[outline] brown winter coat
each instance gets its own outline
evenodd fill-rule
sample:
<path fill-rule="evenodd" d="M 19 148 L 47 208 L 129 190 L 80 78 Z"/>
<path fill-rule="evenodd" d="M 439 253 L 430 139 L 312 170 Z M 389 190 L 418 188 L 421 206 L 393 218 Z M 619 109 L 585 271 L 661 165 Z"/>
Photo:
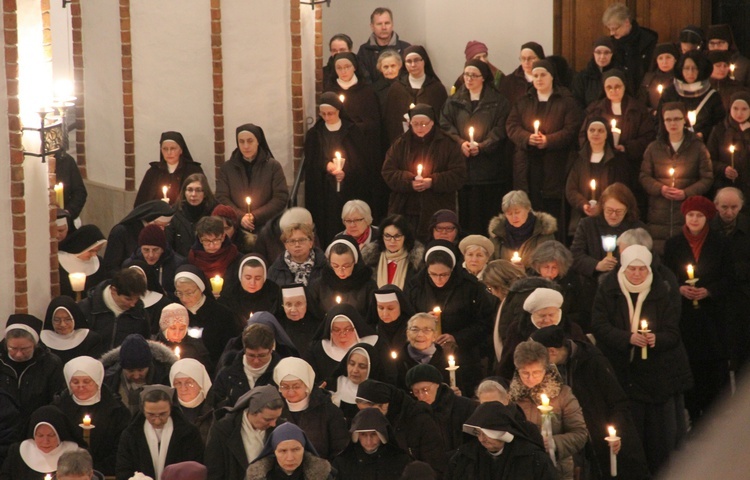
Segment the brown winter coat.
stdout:
<path fill-rule="evenodd" d="M 520 256 L 525 267 L 529 267 L 532 254 L 541 243 L 555 239 L 555 233 L 557 230 L 557 221 L 552 215 L 542 212 L 529 212 L 538 218 L 531 236 L 518 250 Z M 501 213 L 491 219 L 488 229 L 489 237 L 495 246 L 493 259 L 503 259 L 510 260 L 513 255 L 514 251 L 507 246 L 505 240 L 506 232 L 505 228 L 506 222 L 504 214 Z"/>
<path fill-rule="evenodd" d="M 750 128 L 742 131 L 736 121 L 728 115 L 725 120 L 714 127 L 707 143 L 708 149 L 712 163 L 714 175 L 714 188 L 718 189 L 729 186 L 733 186 L 740 189 L 746 198 L 750 198 L 750 150 Z M 736 149 L 734 153 L 734 168 L 739 172 L 739 177 L 733 182 L 726 177 L 725 169 L 732 164 L 732 156 L 729 150 L 729 145 L 734 145 Z"/>
<path fill-rule="evenodd" d="M 404 120 L 404 114 L 408 113 L 411 104 L 427 104 L 432 106 L 438 117 L 448 96 L 445 88 L 436 77 L 428 75 L 420 90 L 413 90 L 409 83 L 408 75 L 403 75 L 392 84 L 387 93 L 383 115 L 383 121 L 388 140 L 391 145 L 404 133 L 403 124 Z"/>

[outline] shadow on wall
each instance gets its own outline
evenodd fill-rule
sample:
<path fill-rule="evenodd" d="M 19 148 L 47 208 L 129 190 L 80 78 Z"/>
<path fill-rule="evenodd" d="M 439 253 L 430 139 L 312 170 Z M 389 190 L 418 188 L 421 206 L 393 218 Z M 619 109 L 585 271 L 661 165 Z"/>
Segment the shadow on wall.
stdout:
<path fill-rule="evenodd" d="M 111 228 L 132 210 L 137 191 L 128 192 L 121 188 L 118 188 L 96 182 L 84 180 L 88 194 L 86 205 L 81 214 L 81 219 L 83 224 L 96 224 L 107 238 Z"/>

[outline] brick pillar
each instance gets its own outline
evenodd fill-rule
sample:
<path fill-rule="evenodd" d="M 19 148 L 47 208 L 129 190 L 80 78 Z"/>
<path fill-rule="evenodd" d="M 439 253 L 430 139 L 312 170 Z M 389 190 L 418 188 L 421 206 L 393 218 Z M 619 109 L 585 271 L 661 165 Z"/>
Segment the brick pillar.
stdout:
<path fill-rule="evenodd" d="M 26 230 L 26 209 L 24 197 L 24 178 L 22 136 L 20 115 L 18 69 L 18 48 L 17 7 L 16 0 L 4 0 L 2 4 L 4 35 L 4 47 L 7 97 L 7 106 L 9 130 L 9 149 L 11 174 L 10 181 L 10 189 L 13 242 L 13 252 L 15 288 L 14 307 L 16 313 L 28 313 L 28 289 L 26 261 L 27 255 Z"/>
<path fill-rule="evenodd" d="M 84 179 L 87 179 L 85 133 L 84 69 L 82 33 L 82 8 L 80 0 L 73 0 L 70 4 L 71 11 L 72 33 L 72 40 L 75 96 L 77 97 L 75 109 L 76 126 L 75 135 L 75 142 L 76 160 L 81 174 Z"/>
<path fill-rule="evenodd" d="M 214 142 L 215 168 L 216 177 L 218 177 L 219 171 L 224 162 L 226 149 L 225 144 L 224 129 L 223 90 L 223 68 L 221 16 L 221 0 L 211 0 L 210 8 L 211 12 L 211 36 L 212 58 L 213 94 L 213 108 Z"/>
<path fill-rule="evenodd" d="M 124 134 L 125 170 L 125 189 L 128 191 L 135 191 L 135 161 L 134 138 L 134 115 L 132 61 L 131 34 L 130 15 L 130 0 L 120 0 L 120 23 L 121 45 L 122 86 L 123 100 Z"/>
<path fill-rule="evenodd" d="M 303 96 L 302 73 L 302 55 L 300 10 L 301 6 L 298 0 L 290 0 L 290 25 L 292 46 L 291 47 L 291 60 L 292 64 L 291 73 L 292 75 L 291 80 L 293 135 L 293 161 L 295 176 L 300 166 L 303 153 L 304 143 L 304 111 Z"/>
<path fill-rule="evenodd" d="M 323 91 L 323 22 L 323 10 L 322 5 L 320 7 L 316 6 L 315 11 L 315 40 L 314 49 L 315 55 L 316 103 Z"/>

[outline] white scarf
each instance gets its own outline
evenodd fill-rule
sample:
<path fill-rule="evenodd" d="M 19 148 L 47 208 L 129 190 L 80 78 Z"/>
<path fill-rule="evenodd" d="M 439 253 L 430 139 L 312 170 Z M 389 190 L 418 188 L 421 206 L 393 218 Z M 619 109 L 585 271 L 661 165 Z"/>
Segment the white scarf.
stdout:
<path fill-rule="evenodd" d="M 502 339 L 499 334 L 499 326 L 503 304 L 504 304 L 504 300 L 501 302 L 497 312 L 494 324 L 493 335 L 493 340 L 494 348 L 496 356 L 498 362 L 500 361 L 503 349 L 503 343 Z"/>
<path fill-rule="evenodd" d="M 22 442 L 20 446 L 20 455 L 25 464 L 34 471 L 42 473 L 54 473 L 57 469 L 57 464 L 60 456 L 66 452 L 75 450 L 79 447 L 75 442 L 67 441 L 63 441 L 54 449 L 48 453 L 40 451 L 33 439 L 27 439 Z"/>
<path fill-rule="evenodd" d="M 345 90 L 347 90 L 358 83 L 358 79 L 355 73 L 349 81 L 343 81 L 339 78 L 337 78 L 337 83 Z"/>
<path fill-rule="evenodd" d="M 189 311 L 195 315 L 198 311 L 205 303 L 206 299 L 206 295 L 201 295 L 200 299 L 194 306 L 190 307 L 186 307 Z"/>
<path fill-rule="evenodd" d="M 144 421 L 144 432 L 150 453 L 155 473 L 155 480 L 159 480 L 162 473 L 165 467 L 167 453 L 174 428 L 171 416 L 160 431 L 162 432 L 157 432 L 154 428 L 148 421 Z"/>
<path fill-rule="evenodd" d="M 100 266 L 100 262 L 98 256 L 94 256 L 89 260 L 82 260 L 78 258 L 77 254 L 68 253 L 63 251 L 58 251 L 58 260 L 61 266 L 69 273 L 79 272 L 89 276 L 97 272 Z"/>
<path fill-rule="evenodd" d="M 240 414 L 242 415 L 241 436 L 248 463 L 252 463 L 262 451 L 264 445 L 266 434 L 266 430 L 257 430 L 251 425 L 246 409 Z"/>
<path fill-rule="evenodd" d="M 601 162 L 604 156 L 604 152 L 593 153 L 593 151 L 590 158 L 590 162 L 593 163 L 597 164 Z"/>
<path fill-rule="evenodd" d="M 78 347 L 85 339 L 88 335 L 90 329 L 77 329 L 69 334 L 65 335 L 58 334 L 52 330 L 43 330 L 40 334 L 40 338 L 43 343 L 52 350 L 65 351 Z"/>
<path fill-rule="evenodd" d="M 614 115 L 622 115 L 622 103 L 620 102 L 617 103 L 613 102 L 611 104 L 612 111 Z"/>
<path fill-rule="evenodd" d="M 111 286 L 106 286 L 103 292 L 102 298 L 105 304 L 105 306 L 115 314 L 115 317 L 119 317 L 125 310 L 118 307 L 113 298 L 111 292 Z"/>
<path fill-rule="evenodd" d="M 542 102 L 547 102 L 551 96 L 552 92 L 546 93 L 544 94 L 538 91 L 537 92 L 537 96 L 539 101 Z"/>
<path fill-rule="evenodd" d="M 411 75 L 409 75 L 408 79 L 411 87 L 417 90 L 421 89 L 426 79 L 426 75 L 421 76 L 423 77 L 418 78 L 414 77 Z"/>
<path fill-rule="evenodd" d="M 628 281 L 624 274 L 626 266 L 622 266 L 617 275 L 620 288 L 624 295 L 627 301 L 630 318 L 631 333 L 635 333 L 638 331 L 642 306 L 645 299 L 650 291 L 653 279 L 653 274 L 650 266 L 649 269 L 649 274 L 642 284 L 634 285 Z M 634 306 L 631 297 L 631 293 L 638 293 L 636 304 Z"/>
<path fill-rule="evenodd" d="M 250 389 L 255 388 L 255 383 L 259 377 L 263 375 L 266 371 L 271 362 L 271 359 L 263 366 L 259 368 L 254 368 L 247 363 L 247 357 L 243 356 L 242 360 L 244 372 L 248 380 Z"/>
<path fill-rule="evenodd" d="M 325 126 L 327 130 L 331 132 L 335 132 L 340 130 L 342 126 L 342 121 L 338 119 L 337 123 L 330 125 L 328 123 L 324 123 Z"/>

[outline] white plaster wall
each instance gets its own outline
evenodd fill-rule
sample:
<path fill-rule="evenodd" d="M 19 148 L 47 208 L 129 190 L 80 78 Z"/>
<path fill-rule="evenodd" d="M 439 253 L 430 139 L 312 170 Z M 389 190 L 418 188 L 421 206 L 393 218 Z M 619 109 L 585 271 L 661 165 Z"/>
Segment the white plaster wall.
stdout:
<path fill-rule="evenodd" d="M 53 49 L 53 77 L 55 82 L 62 80 L 73 81 L 74 73 L 72 54 L 72 38 L 71 9 L 69 5 L 65 8 L 62 7 L 62 2 L 52 1 L 50 4 L 50 19 Z"/>
<path fill-rule="evenodd" d="M 50 272 L 49 265 L 50 247 L 48 179 L 48 164 L 35 157 L 26 157 L 24 162 L 26 219 L 27 266 L 29 313 L 43 317 L 50 299 Z M 19 2 L 17 11 L 19 47 L 19 82 L 20 106 L 22 113 L 32 111 L 43 105 L 48 105 L 51 99 L 52 81 L 52 66 L 50 62 L 45 62 L 42 46 L 42 23 L 38 2 Z M 32 115 L 24 116 L 28 122 L 39 121 L 39 117 Z"/>
<path fill-rule="evenodd" d="M 13 245 L 11 215 L 11 204 L 9 195 L 0 195 L 0 225 L 2 229 L 0 248 L 0 332 L 4 327 L 8 316 L 13 313 L 14 297 Z M 9 128 L 7 115 L 0 115 L 0 157 L 5 158 L 9 157 Z M 0 190 L 4 192 L 10 192 L 10 169 L 9 162 L 4 161 L 0 167 Z M 0 52 L 0 78 L 6 78 L 4 48 Z M 8 99 L 6 82 L 2 81 L 0 85 L 0 99 Z"/>
<path fill-rule="evenodd" d="M 284 0 L 224 0 L 222 4 L 222 31 L 224 70 L 225 135 L 227 150 L 227 158 L 236 147 L 235 128 L 243 123 L 254 123 L 262 127 L 274 156 L 284 167 L 288 185 L 292 182 L 293 174 L 292 156 L 293 152 L 291 98 L 291 70 L 290 3 Z"/>
<path fill-rule="evenodd" d="M 119 3 L 115 1 L 82 1 L 82 34 L 83 38 L 86 138 L 87 171 L 89 180 L 124 189 L 124 134 L 122 90 Z"/>
<path fill-rule="evenodd" d="M 151 161 L 159 161 L 159 138 L 163 131 L 178 131 L 182 133 L 195 161 L 200 163 L 209 180 L 209 184 L 214 185 L 213 130 L 213 98 L 210 13 L 209 3 L 204 0 L 134 0 L 131 4 L 131 21 L 134 89 L 136 180 L 137 188 Z"/>

